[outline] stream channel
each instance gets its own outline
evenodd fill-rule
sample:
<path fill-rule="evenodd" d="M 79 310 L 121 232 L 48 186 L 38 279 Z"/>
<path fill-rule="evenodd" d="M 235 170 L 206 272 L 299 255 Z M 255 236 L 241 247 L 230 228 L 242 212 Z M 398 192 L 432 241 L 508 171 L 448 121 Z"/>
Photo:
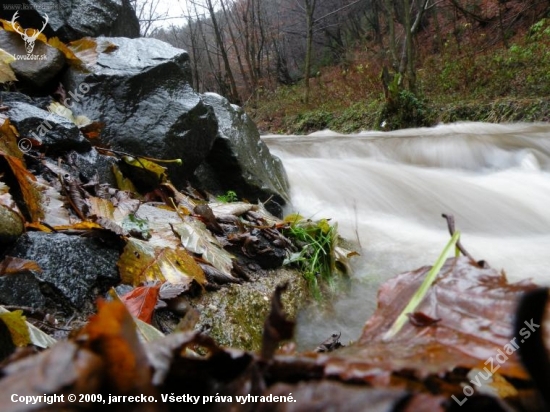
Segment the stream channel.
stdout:
<path fill-rule="evenodd" d="M 292 206 L 288 210 L 312 219 L 329 218 L 338 223 L 340 235 L 361 242 L 361 257 L 354 258 L 354 271 L 351 286 L 348 291 L 340 293 L 328 311 L 313 307 L 302 312 L 298 320 L 297 340 L 299 349 L 314 348 L 333 333 L 342 333 L 341 340 L 344 344 L 359 337 L 363 325 L 376 308 L 376 293 L 380 284 L 399 273 L 433 264 L 450 237 L 442 213 L 454 214 L 464 247 L 478 260 L 485 259 L 493 268 L 504 269 L 510 282 L 530 277 L 538 284 L 550 285 L 550 124 L 510 124 L 458 123 L 428 128 L 403 130 L 392 132 L 364 132 L 352 135 L 341 135 L 328 130 L 304 136 L 267 135 L 262 137 L 273 153 L 281 158 L 287 171 L 291 187 Z"/>

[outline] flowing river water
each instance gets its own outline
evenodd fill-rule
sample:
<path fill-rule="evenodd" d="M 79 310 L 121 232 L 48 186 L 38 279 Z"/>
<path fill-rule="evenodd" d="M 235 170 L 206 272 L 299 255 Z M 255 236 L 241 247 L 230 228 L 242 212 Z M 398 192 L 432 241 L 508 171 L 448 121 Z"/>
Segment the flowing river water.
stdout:
<path fill-rule="evenodd" d="M 434 263 L 449 238 L 446 223 L 441 213 L 454 214 L 464 247 L 478 260 L 485 259 L 493 268 L 504 269 L 510 282 L 530 277 L 537 283 L 550 285 L 550 124 L 509 124 L 457 123 L 433 128 L 411 129 L 389 132 L 365 132 L 353 135 L 341 135 L 327 130 L 306 136 L 263 136 L 271 151 L 282 159 L 290 179 L 292 206 L 289 210 L 314 219 L 331 218 L 338 223 L 339 232 L 348 239 L 361 241 L 361 256 L 355 259 L 353 278 L 349 290 L 339 294 L 332 306 L 326 310 L 313 307 L 303 312 L 298 319 L 297 341 L 300 349 L 313 348 L 332 334 L 342 332 L 342 343 L 357 339 L 365 322 L 375 310 L 377 289 L 383 281 L 399 273 Z"/>

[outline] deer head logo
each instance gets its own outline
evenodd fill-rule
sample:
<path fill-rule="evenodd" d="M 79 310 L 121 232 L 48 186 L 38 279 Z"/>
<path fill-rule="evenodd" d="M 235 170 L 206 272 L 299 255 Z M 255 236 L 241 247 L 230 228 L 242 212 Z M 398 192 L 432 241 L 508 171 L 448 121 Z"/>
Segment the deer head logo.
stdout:
<path fill-rule="evenodd" d="M 18 11 L 16 11 L 12 18 L 11 22 L 12 28 L 19 34 L 20 34 L 25 43 L 25 47 L 28 55 L 33 52 L 35 46 L 35 42 L 38 36 L 45 28 L 49 20 L 48 15 L 44 13 L 45 20 L 42 28 L 38 31 L 35 29 L 28 29 L 28 28 L 23 31 L 19 29 L 15 24 L 18 16 Z M 31 30 L 32 35 L 26 34 Z"/>

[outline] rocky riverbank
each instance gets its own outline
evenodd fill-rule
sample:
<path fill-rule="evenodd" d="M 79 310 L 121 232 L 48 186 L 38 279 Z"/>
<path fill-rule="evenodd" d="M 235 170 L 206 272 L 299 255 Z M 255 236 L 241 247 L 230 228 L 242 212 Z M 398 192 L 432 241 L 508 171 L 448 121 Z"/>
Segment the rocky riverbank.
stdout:
<path fill-rule="evenodd" d="M 294 316 L 309 296 L 308 285 L 300 272 L 287 266 L 290 255 L 306 260 L 308 242 L 297 243 L 283 232 L 293 224 L 279 219 L 289 199 L 287 178 L 283 166 L 262 141 L 255 125 L 242 109 L 214 93 L 200 94 L 192 89 L 189 54 L 155 39 L 137 38 L 133 23 L 119 28 L 116 17 L 105 18 L 107 8 L 121 18 L 128 10 L 115 7 L 116 1 L 95 9 L 80 23 L 53 16 L 37 41 L 34 53 L 46 55 L 45 59 L 2 61 L 2 73 L 9 74 L 8 91 L 2 92 L 0 155 L 0 304 L 13 311 L 21 310 L 48 335 L 61 339 L 87 321 L 88 316 L 95 312 L 97 298 L 122 299 L 135 317 L 155 326 L 159 333 L 197 329 L 210 334 L 223 345 L 259 350 L 263 323 L 269 309 L 271 295 L 279 283 L 289 284 L 284 299 L 288 313 Z M 12 22 L 4 19 L 0 33 L 4 50 L 14 56 L 26 53 L 22 40 Z M 41 17 L 35 10 L 28 10 L 20 23 Z M 62 36 L 63 42 L 45 37 L 53 33 Z M 98 28 L 85 22 L 102 21 Z"/>

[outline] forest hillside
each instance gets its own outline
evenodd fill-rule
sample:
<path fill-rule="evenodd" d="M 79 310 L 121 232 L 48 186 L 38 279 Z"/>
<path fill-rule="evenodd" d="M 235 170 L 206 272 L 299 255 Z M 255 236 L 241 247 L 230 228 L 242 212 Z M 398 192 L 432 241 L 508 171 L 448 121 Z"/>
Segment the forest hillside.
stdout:
<path fill-rule="evenodd" d="M 548 120 L 550 83 L 550 3 L 546 0 L 310 0 L 204 0 L 186 2 L 188 10 L 182 11 L 188 24 L 183 27 L 172 26 L 150 31 L 151 9 L 141 9 L 142 33 L 162 39 L 187 50 L 191 56 L 194 86 L 197 90 L 218 92 L 234 103 L 243 105 L 265 132 L 305 132 L 326 128 L 349 132 L 364 129 L 390 129 L 462 120 L 483 120 L 487 121 Z M 149 7 L 156 0 L 146 0 Z"/>

